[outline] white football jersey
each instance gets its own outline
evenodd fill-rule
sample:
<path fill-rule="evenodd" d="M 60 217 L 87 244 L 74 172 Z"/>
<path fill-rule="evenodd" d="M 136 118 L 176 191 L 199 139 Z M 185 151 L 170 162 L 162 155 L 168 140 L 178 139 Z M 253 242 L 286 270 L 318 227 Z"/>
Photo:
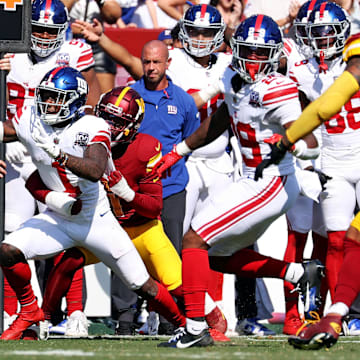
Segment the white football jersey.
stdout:
<path fill-rule="evenodd" d="M 321 164 L 323 169 L 345 167 L 350 167 L 355 163 L 359 163 L 355 155 L 360 153 L 360 145 L 358 141 L 360 128 L 360 92 L 357 92 L 348 103 L 344 105 L 339 113 L 321 126 L 322 151 Z M 340 58 L 327 63 L 329 68 L 326 72 L 319 72 L 319 65 L 315 57 L 302 62 L 293 68 L 291 76 L 299 85 L 299 90 L 303 91 L 310 101 L 314 101 L 332 85 L 335 79 L 341 75 L 346 67 L 346 63 Z"/>
<path fill-rule="evenodd" d="M 11 70 L 7 77 L 7 85 L 9 94 L 8 111 L 8 117 L 12 118 L 18 109 L 24 106 L 30 106 L 34 104 L 35 88 L 40 82 L 47 72 L 56 67 L 61 66 L 69 66 L 74 68 L 81 72 L 94 65 L 93 53 L 90 46 L 80 40 L 76 39 L 64 42 L 61 47 L 46 58 L 41 58 L 40 61 L 33 60 L 29 54 L 21 53 L 14 54 L 11 60 Z"/>
<path fill-rule="evenodd" d="M 284 46 L 283 47 L 283 52 L 286 57 L 287 61 L 287 74 L 288 76 L 290 72 L 295 65 L 305 59 L 304 55 L 303 55 L 298 46 L 294 40 L 290 38 L 284 38 L 283 41 Z"/>
<path fill-rule="evenodd" d="M 270 151 L 270 145 L 263 141 L 275 134 L 284 134 L 285 131 L 283 126 L 287 123 L 295 120 L 301 113 L 301 106 L 298 97 L 298 92 L 296 84 L 290 79 L 278 73 L 272 73 L 256 83 L 250 84 L 244 82 L 240 86 L 241 78 L 233 69 L 228 68 L 225 73 L 221 84 L 231 119 L 232 130 L 239 140 L 243 161 L 244 169 L 244 175 L 253 177 L 256 168 Z M 279 165 L 271 165 L 263 171 L 265 175 L 277 176 L 290 174 L 294 172 L 293 157 L 289 152 Z M 235 93 L 233 85 L 239 85 L 240 89 Z"/>
<path fill-rule="evenodd" d="M 109 206 L 104 188 L 100 181 L 94 182 L 78 176 L 52 159 L 44 150 L 37 146 L 31 135 L 37 116 L 34 106 L 26 106 L 23 112 L 18 112 L 12 120 L 18 137 L 28 150 L 33 162 L 36 166 L 45 185 L 51 190 L 63 192 L 75 193 L 82 201 L 82 216 L 86 216 L 87 211 L 93 212 L 94 208 L 98 205 L 104 207 L 104 212 Z M 82 158 L 87 146 L 96 143 L 104 144 L 110 156 L 110 131 L 108 125 L 103 119 L 90 115 L 85 115 L 76 121 L 63 128 L 56 128 L 42 124 L 46 132 L 53 141 L 66 153 Z M 111 157 L 109 157 L 109 164 L 111 161 Z"/>
<path fill-rule="evenodd" d="M 190 94 L 191 94 L 207 87 L 211 84 L 219 81 L 228 65 L 231 63 L 232 55 L 228 53 L 215 53 L 211 55 L 211 64 L 206 68 L 197 63 L 192 57 L 187 54 L 184 49 L 174 48 L 169 50 L 169 55 L 171 62 L 167 73 L 176 85 L 180 87 Z M 200 157 L 214 157 L 222 155 L 229 142 L 228 133 L 226 132 L 210 144 L 199 149 L 193 152 L 191 156 Z M 223 101 L 223 94 L 219 94 L 210 100 L 199 110 L 201 122 L 215 111 Z"/>

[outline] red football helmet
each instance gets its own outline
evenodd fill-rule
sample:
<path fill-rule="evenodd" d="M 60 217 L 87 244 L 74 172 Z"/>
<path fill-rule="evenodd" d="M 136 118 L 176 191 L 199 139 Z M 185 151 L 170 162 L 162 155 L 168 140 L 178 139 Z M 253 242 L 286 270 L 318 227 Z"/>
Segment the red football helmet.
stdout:
<path fill-rule="evenodd" d="M 110 125 L 112 142 L 111 145 L 113 146 L 120 142 L 130 142 L 136 133 L 144 116 L 145 106 L 144 101 L 140 95 L 133 89 L 129 87 L 119 86 L 103 94 L 95 108 L 95 115 L 102 118 Z"/>

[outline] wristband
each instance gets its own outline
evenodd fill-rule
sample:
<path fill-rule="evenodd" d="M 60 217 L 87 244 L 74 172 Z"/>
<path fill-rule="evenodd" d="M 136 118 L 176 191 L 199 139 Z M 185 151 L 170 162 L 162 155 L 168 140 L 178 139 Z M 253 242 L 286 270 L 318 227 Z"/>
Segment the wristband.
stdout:
<path fill-rule="evenodd" d="M 182 156 L 182 157 L 187 155 L 193 151 L 188 147 L 184 139 L 182 142 L 176 145 L 176 151 L 178 155 Z"/>
<path fill-rule="evenodd" d="M 102 8 L 104 6 L 105 0 L 98 0 L 96 1 L 99 7 Z"/>
<path fill-rule="evenodd" d="M 68 154 L 64 152 L 63 153 L 60 149 L 60 153 L 59 156 L 54 160 L 56 161 L 61 165 L 59 166 L 66 167 L 67 163 L 69 159 Z"/>
<path fill-rule="evenodd" d="M 301 159 L 305 160 L 310 159 L 314 159 L 318 157 L 320 153 L 320 149 L 319 147 L 313 148 L 309 148 L 304 140 L 301 139 L 295 143 L 292 148 L 291 153 L 295 156 Z"/>

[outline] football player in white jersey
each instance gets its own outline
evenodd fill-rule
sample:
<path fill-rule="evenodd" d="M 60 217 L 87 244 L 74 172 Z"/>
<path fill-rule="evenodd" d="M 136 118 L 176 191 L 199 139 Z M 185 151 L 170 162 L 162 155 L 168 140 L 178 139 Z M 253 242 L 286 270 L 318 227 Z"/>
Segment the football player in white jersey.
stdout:
<path fill-rule="evenodd" d="M 35 0 L 32 4 L 32 21 L 31 48 L 30 53 L 16 53 L 10 58 L 11 64 L 11 70 L 7 77 L 7 84 L 9 96 L 7 114 L 10 119 L 21 109 L 25 106 L 34 104 L 35 88 L 46 73 L 56 66 L 71 66 L 81 71 L 88 83 L 90 88 L 88 104 L 92 106 L 96 105 L 100 92 L 100 88 L 93 68 L 94 62 L 92 51 L 90 46 L 79 40 L 65 41 L 65 34 L 69 21 L 67 9 L 60 0 Z M 34 200 L 25 187 L 25 181 L 34 170 L 34 166 L 29 155 L 23 145 L 19 142 L 15 142 L 6 145 L 7 172 L 5 190 L 5 232 L 9 233 L 15 230 L 35 213 L 38 207 L 43 212 L 44 206 Z M 5 310 L 11 315 L 17 312 L 17 304 L 13 292 L 5 279 Z M 77 295 L 73 293 L 75 297 L 80 295 L 80 300 L 72 303 L 74 307 L 69 308 L 69 312 L 82 309 L 82 273 L 78 272 L 71 291 L 77 289 Z M 21 203 L 17 200 L 21 198 Z"/>
<path fill-rule="evenodd" d="M 220 78 L 231 61 L 231 53 L 215 52 L 223 43 L 225 27 L 226 26 L 218 10 L 210 5 L 203 4 L 190 7 L 185 13 L 180 22 L 179 38 L 184 48 L 169 48 L 169 56 L 171 60 L 167 73 L 176 85 L 182 88 L 190 94 L 206 88 Z M 204 204 L 206 198 L 210 195 L 231 184 L 233 180 L 234 168 L 230 157 L 226 150 L 229 143 L 229 132 L 227 128 L 222 135 L 212 143 L 194 152 L 187 161 L 186 165 L 189 175 L 189 181 L 186 187 L 186 202 L 184 224 L 184 234 L 189 228 L 191 220 Z M 137 79 L 143 75 L 141 60 L 130 53 L 120 45 L 112 41 L 103 34 L 98 22 L 94 21 L 95 28 L 84 22 L 76 21 L 78 25 L 82 27 L 84 37 L 92 41 L 99 41 L 100 46 L 129 71 L 133 78 Z M 223 100 L 223 95 L 214 92 L 200 110 L 201 121 L 214 112 Z M 216 276 L 215 277 L 214 287 L 216 287 Z"/>
<path fill-rule="evenodd" d="M 49 190 L 45 190 L 44 198 L 48 208 L 42 213 L 32 217 L 5 239 L 0 248 L 0 264 L 21 305 L 21 310 L 17 318 L 1 336 L 2 340 L 13 340 L 20 339 L 24 330 L 32 324 L 44 320 L 44 315 L 38 305 L 31 286 L 31 272 L 26 260 L 47 258 L 74 246 L 81 246 L 91 251 L 97 258 L 103 262 L 133 290 L 143 297 L 162 303 L 157 297 L 163 286 L 150 278 L 140 257 L 133 244 L 112 213 L 106 193 L 100 179 L 114 170 L 110 149 L 111 139 L 109 125 L 101 118 L 83 113 L 88 91 L 88 87 L 86 81 L 79 71 L 70 67 L 57 67 L 46 74 L 36 89 L 36 106 L 27 106 L 20 110 L 12 120 L 8 120 L 1 127 L 1 142 L 20 140 L 29 152 L 43 182 Z"/>
<path fill-rule="evenodd" d="M 356 145 L 359 134 L 359 130 L 356 124 L 356 118 L 358 111 L 357 103 L 358 93 L 352 98 L 340 112 L 322 125 L 320 134 L 322 143 L 321 152 L 321 170 L 332 179 L 327 182 L 326 189 L 321 196 L 321 204 L 328 240 L 328 246 L 326 258 L 326 273 L 330 294 L 333 300 L 339 271 L 343 260 L 343 243 L 345 235 L 353 217 L 356 204 L 360 196 L 357 189 L 360 179 L 356 176 L 358 165 L 359 150 Z M 308 26 L 308 35 L 314 56 L 294 67 L 291 72 L 291 76 L 297 82 L 307 104 L 318 98 L 344 70 L 346 65 L 341 56 L 346 40 L 350 33 L 350 23 L 346 13 L 340 6 L 329 2 L 324 2 L 316 5 L 309 17 Z M 347 202 L 343 201 L 346 196 Z"/>
<path fill-rule="evenodd" d="M 309 197 L 301 194 L 286 215 L 287 221 L 288 241 L 284 256 L 284 261 L 300 261 L 303 257 L 304 250 L 310 230 L 312 230 L 313 249 L 312 258 L 318 259 L 324 264 L 326 258 L 327 238 L 320 206 L 318 198 L 322 188 L 320 183 L 316 178 L 317 174 L 314 169 L 319 173 L 320 166 L 320 157 L 315 160 L 303 160 L 297 159 L 297 172 L 300 179 L 306 179 L 307 185 L 307 193 L 311 192 L 313 196 Z M 294 28 L 295 41 L 288 39 L 284 39 L 284 52 L 286 56 L 287 68 L 287 74 L 296 82 L 293 76 L 293 71 L 302 66 L 303 63 L 313 56 L 307 33 L 307 27 L 309 15 L 316 5 L 326 0 L 311 0 L 304 3 L 300 8 L 293 24 Z M 287 335 L 294 335 L 303 323 L 298 308 L 298 297 L 294 291 L 294 286 L 288 282 L 284 282 L 285 306 L 286 310 L 283 331 Z M 310 311 L 321 311 L 321 307 L 325 303 L 315 298 L 309 309 L 304 309 L 305 318 L 311 318 Z M 322 285 L 321 294 L 321 298 L 325 300 L 327 289 L 325 280 Z M 304 96 L 300 90 L 300 99 L 303 103 Z M 326 176 L 320 173 L 319 174 L 325 182 Z M 314 135 L 320 138 L 320 134 L 318 132 Z M 311 175 L 315 178 L 311 182 Z M 311 174 L 308 171 L 312 171 L 315 173 Z"/>
<path fill-rule="evenodd" d="M 225 96 L 225 100 L 214 114 L 206 119 L 192 135 L 174 147 L 173 151 L 165 155 L 156 167 L 160 174 L 190 152 L 212 141 L 223 133 L 230 124 L 239 141 L 244 164 L 244 177 L 207 199 L 204 209 L 192 219 L 190 230 L 184 235 L 182 256 L 183 264 L 183 281 L 187 322 L 185 332 L 160 345 L 172 347 L 183 348 L 194 346 L 208 346 L 211 342 L 204 318 L 204 296 L 207 286 L 209 263 L 211 268 L 218 271 L 252 277 L 279 277 L 296 284 L 304 292 L 304 287 L 319 287 L 323 266 L 317 261 L 312 261 L 305 264 L 297 263 L 289 263 L 264 256 L 245 248 L 255 242 L 275 219 L 286 212 L 295 201 L 299 193 L 299 186 L 296 179 L 293 161 L 290 154 L 279 166 L 271 166 L 261 179 L 257 179 L 255 172 L 256 167 L 269 152 L 271 148 L 268 138 L 279 132 L 284 134 L 285 129 L 301 111 L 296 84 L 289 79 L 275 72 L 281 55 L 282 43 L 282 35 L 276 23 L 270 18 L 264 15 L 255 15 L 241 23 L 233 36 L 231 43 L 233 54 L 232 67 L 226 70 L 220 85 Z M 316 157 L 319 152 L 316 139 L 312 134 L 294 147 L 293 153 L 299 157 L 308 158 Z"/>
<path fill-rule="evenodd" d="M 88 105 L 95 105 L 100 94 L 97 80 L 93 68 L 94 62 L 90 46 L 78 40 L 65 41 L 65 34 L 68 24 L 68 12 L 60 0 L 35 0 L 32 5 L 32 21 L 31 50 L 29 54 L 23 53 L 14 54 L 11 59 L 11 70 L 7 77 L 7 84 L 9 96 L 7 117 L 12 118 L 18 110 L 27 105 L 33 105 L 35 88 L 46 73 L 56 66 L 71 66 L 82 72 L 90 87 Z M 25 193 L 21 204 L 14 200 L 23 193 L 24 181 L 34 168 L 22 145 L 17 142 L 7 145 L 7 158 L 9 162 L 6 189 L 7 194 L 6 199 L 6 232 L 12 232 L 23 222 L 34 214 L 36 205 L 29 194 Z"/>

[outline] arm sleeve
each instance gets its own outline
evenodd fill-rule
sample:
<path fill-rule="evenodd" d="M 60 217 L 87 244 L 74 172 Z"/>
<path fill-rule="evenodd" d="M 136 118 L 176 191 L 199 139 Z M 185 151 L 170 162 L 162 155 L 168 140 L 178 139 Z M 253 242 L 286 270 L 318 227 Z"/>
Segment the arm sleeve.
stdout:
<path fill-rule="evenodd" d="M 326 92 L 304 109 L 303 113 L 300 116 L 289 128 L 286 132 L 287 137 L 290 142 L 294 143 L 301 138 L 310 133 L 324 122 L 329 119 L 340 111 L 342 106 L 346 104 L 350 99 L 359 89 L 359 85 L 356 79 L 350 72 L 345 71 L 330 87 Z"/>
<path fill-rule="evenodd" d="M 160 216 L 163 204 L 162 195 L 162 187 L 160 179 L 156 176 L 150 176 L 142 181 L 139 185 L 139 190 L 135 193 L 135 197 L 132 202 L 129 203 L 134 209 L 138 214 L 145 217 L 154 219 Z"/>

